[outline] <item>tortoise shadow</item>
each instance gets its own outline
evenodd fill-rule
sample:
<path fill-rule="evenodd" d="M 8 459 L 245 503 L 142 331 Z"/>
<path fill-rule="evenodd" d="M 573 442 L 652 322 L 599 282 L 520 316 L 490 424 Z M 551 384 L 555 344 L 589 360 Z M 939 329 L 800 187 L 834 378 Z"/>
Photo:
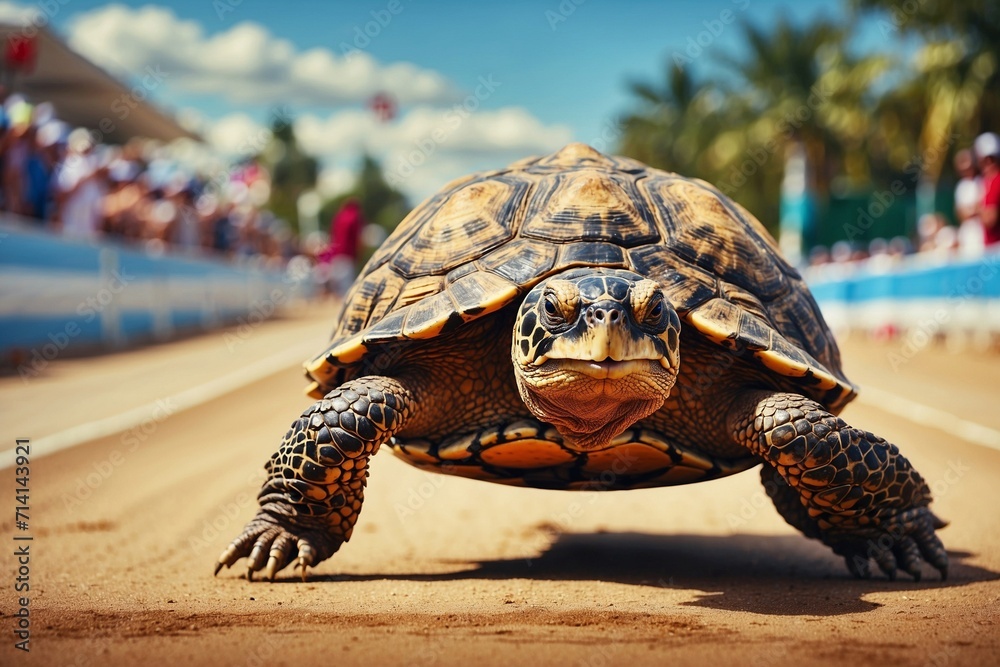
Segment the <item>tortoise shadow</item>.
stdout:
<path fill-rule="evenodd" d="M 543 581 L 584 581 L 593 580 L 659 588 L 699 591 L 699 598 L 684 605 L 768 615 L 797 615 L 828 616 L 872 611 L 882 605 L 862 599 L 867 593 L 947 588 L 1000 579 L 1000 574 L 964 562 L 975 554 L 949 551 L 951 566 L 948 581 L 943 581 L 926 565 L 923 582 L 915 582 L 903 573 L 895 583 L 874 574 L 871 580 L 857 580 L 848 573 L 842 559 L 817 542 L 795 535 L 747 535 L 719 536 L 600 532 L 558 534 L 550 546 L 535 558 L 490 560 L 475 563 L 473 568 L 438 574 L 362 574 L 312 575 L 312 581 L 363 581 L 380 580 L 443 581 L 509 579 L 531 579 Z M 460 567 L 469 565 L 468 561 L 446 561 Z M 291 577 L 279 581 L 298 581 Z"/>

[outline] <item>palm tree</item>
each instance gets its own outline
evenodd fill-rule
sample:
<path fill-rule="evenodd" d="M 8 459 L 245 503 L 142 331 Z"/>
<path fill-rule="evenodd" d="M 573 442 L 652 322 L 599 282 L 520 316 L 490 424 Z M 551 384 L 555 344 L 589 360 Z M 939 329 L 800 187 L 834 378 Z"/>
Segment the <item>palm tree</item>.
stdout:
<path fill-rule="evenodd" d="M 905 82 L 887 94 L 880 105 L 879 114 L 885 134 L 882 142 L 875 142 L 875 148 L 890 169 L 901 170 L 916 164 L 919 169 L 918 212 L 928 212 L 944 166 L 954 151 L 968 145 L 979 132 L 996 129 L 1000 122 L 1000 15 L 995 0 L 952 0 L 948 2 L 923 2 L 907 5 L 904 12 L 897 3 L 886 0 L 850 0 L 856 10 L 882 12 L 876 17 L 882 34 L 918 33 L 927 40 L 912 61 L 897 63 Z"/>
<path fill-rule="evenodd" d="M 668 68 L 663 87 L 635 84 L 631 88 L 640 102 L 640 109 L 627 118 L 621 147 L 624 152 L 656 166 L 676 170 L 714 182 L 773 228 L 779 216 L 779 192 L 787 154 L 804 154 L 809 190 L 826 194 L 834 177 L 845 177 L 851 182 L 862 182 L 869 178 L 865 139 L 871 134 L 870 108 L 876 103 L 870 89 L 887 67 L 888 59 L 876 56 L 856 57 L 847 53 L 844 46 L 850 28 L 822 20 L 800 27 L 783 19 L 768 29 L 744 22 L 742 28 L 747 47 L 742 57 L 716 55 L 732 76 L 723 81 L 698 83 L 690 71 L 675 64 Z"/>
<path fill-rule="evenodd" d="M 776 142 L 775 154 L 799 143 L 806 154 L 811 187 L 825 195 L 835 177 L 844 176 L 857 183 L 869 177 L 865 155 L 865 139 L 869 133 L 869 109 L 874 106 L 873 85 L 888 68 L 888 59 L 882 56 L 853 56 L 846 51 L 845 44 L 851 28 L 824 20 L 800 27 L 782 19 L 769 31 L 749 23 L 743 26 L 749 53 L 742 58 L 720 57 L 739 76 L 738 85 L 749 91 L 750 115 L 746 120 L 747 140 L 761 143 Z"/>
<path fill-rule="evenodd" d="M 717 104 L 712 86 L 700 86 L 688 70 L 673 62 L 667 67 L 663 84 L 659 87 L 641 82 L 631 84 L 632 93 L 640 100 L 640 110 L 626 117 L 623 122 L 624 130 L 621 143 L 621 151 L 651 165 L 689 175 L 706 175 L 710 170 L 703 160 L 702 150 L 711 137 L 714 127 L 711 121 Z"/>

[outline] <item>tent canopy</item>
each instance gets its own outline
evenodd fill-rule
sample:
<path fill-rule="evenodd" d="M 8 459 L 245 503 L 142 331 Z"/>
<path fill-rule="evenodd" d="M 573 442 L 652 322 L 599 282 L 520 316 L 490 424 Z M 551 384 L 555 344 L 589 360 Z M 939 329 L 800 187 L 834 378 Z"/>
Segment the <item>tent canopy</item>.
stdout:
<path fill-rule="evenodd" d="M 34 63 L 27 71 L 12 71 L 8 62 L 0 61 L 4 82 L 11 92 L 22 94 L 34 103 L 51 102 L 58 117 L 72 126 L 80 126 L 99 132 L 104 142 L 121 144 L 136 136 L 166 141 L 185 137 L 200 139 L 197 135 L 180 126 L 174 118 L 142 99 L 148 91 L 140 84 L 135 88 L 129 87 L 68 47 L 63 41 L 45 28 L 26 30 L 24 25 L 0 23 L 0 44 L 6 46 L 31 34 Z"/>

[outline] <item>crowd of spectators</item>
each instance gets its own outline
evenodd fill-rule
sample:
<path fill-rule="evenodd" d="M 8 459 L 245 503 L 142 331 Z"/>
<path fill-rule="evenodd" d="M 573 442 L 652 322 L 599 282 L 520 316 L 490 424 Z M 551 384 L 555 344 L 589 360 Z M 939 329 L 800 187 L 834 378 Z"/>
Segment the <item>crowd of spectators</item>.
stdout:
<path fill-rule="evenodd" d="M 950 224 L 944 215 L 938 212 L 924 214 L 918 219 L 915 242 L 903 235 L 890 239 L 876 238 L 865 245 L 844 241 L 835 242 L 829 249 L 822 246 L 814 247 L 809 256 L 809 266 L 814 267 L 838 267 L 862 262 L 871 270 L 890 270 L 908 255 L 916 253 L 926 257 L 943 259 L 978 259 L 990 248 L 1000 248 L 1000 221 L 997 216 L 1000 203 L 1000 137 L 989 131 L 977 137 L 973 146 L 957 152 L 954 159 L 955 172 L 958 179 L 955 190 L 955 217 L 957 225 Z"/>
<path fill-rule="evenodd" d="M 102 239 L 145 248 L 148 252 L 172 252 L 216 255 L 236 258 L 255 257 L 267 264 L 280 265 L 296 252 L 288 225 L 258 207 L 267 200 L 268 180 L 266 172 L 254 163 L 244 164 L 208 179 L 195 175 L 167 156 L 151 141 L 134 140 L 121 147 L 95 142 L 87 129 L 73 129 L 56 117 L 51 104 L 32 105 L 18 95 L 10 95 L 0 107 L 0 210 L 21 216 L 33 224 L 63 233 L 64 237 L 87 240 Z"/>

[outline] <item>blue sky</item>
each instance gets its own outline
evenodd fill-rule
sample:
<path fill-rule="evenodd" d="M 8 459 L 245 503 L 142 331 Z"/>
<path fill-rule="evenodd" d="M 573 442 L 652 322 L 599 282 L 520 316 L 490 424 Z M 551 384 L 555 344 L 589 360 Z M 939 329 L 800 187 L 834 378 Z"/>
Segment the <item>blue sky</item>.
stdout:
<path fill-rule="evenodd" d="M 690 0 L 664 1 L 560 0 L 493 3 L 410 0 L 351 2 L 232 0 L 185 0 L 159 5 L 133 0 L 116 5 L 88 0 L 72 0 L 51 17 L 54 27 L 76 49 L 125 78 L 151 65 L 162 66 L 172 73 L 151 95 L 158 103 L 200 120 L 205 134 L 231 149 L 241 135 L 252 135 L 253 123 L 264 122 L 273 103 L 285 103 L 302 125 L 303 144 L 318 153 L 331 172 L 329 184 L 342 186 L 361 149 L 380 156 L 389 171 L 408 172 L 406 153 L 438 127 L 449 129 L 447 110 L 482 88 L 481 80 L 493 82 L 492 90 L 473 101 L 474 115 L 436 146 L 400 186 L 416 198 L 470 169 L 500 166 L 521 154 L 543 152 L 567 140 L 594 142 L 613 128 L 613 119 L 630 109 L 629 80 L 660 81 L 665 62 L 697 41 L 709 45 L 693 64 L 697 71 L 712 71 L 711 50 L 742 52 L 737 21 L 769 24 L 784 15 L 800 23 L 821 16 L 843 17 L 843 3 L 818 0 Z M 399 119 L 384 126 L 365 120 L 365 103 L 373 90 L 384 89 L 401 99 Z M 876 48 L 881 38 L 873 20 L 867 20 L 856 39 L 862 49 Z M 365 47 L 353 70 L 345 67 L 344 45 Z M 301 85 L 286 83 L 292 70 L 308 72 Z M 356 42 L 357 35 L 366 29 L 376 36 Z"/>

